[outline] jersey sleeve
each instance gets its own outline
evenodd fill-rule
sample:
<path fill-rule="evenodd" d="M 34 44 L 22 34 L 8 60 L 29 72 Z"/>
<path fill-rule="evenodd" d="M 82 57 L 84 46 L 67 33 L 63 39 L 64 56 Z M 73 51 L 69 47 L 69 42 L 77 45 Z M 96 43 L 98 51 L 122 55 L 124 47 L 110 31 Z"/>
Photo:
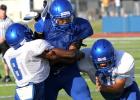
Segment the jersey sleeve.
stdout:
<path fill-rule="evenodd" d="M 44 40 L 40 39 L 32 41 L 30 45 L 28 45 L 32 47 L 31 50 L 34 54 L 34 55 L 38 55 L 42 54 L 45 50 L 52 50 L 50 49 L 54 48 L 51 44 Z"/>
<path fill-rule="evenodd" d="M 132 75 L 133 77 L 134 71 L 134 58 L 129 54 L 125 52 L 117 59 L 121 59 L 117 62 L 118 64 L 118 65 L 116 69 L 116 71 L 117 75 L 118 73 L 117 78 L 121 78 L 119 79 L 123 78 L 126 78 L 131 76 Z"/>
<path fill-rule="evenodd" d="M 92 33 L 94 33 L 91 25 L 88 20 L 84 19 L 78 19 L 81 20 L 80 23 L 80 32 L 79 37 L 80 39 L 84 39 L 92 35 L 94 34 Z"/>

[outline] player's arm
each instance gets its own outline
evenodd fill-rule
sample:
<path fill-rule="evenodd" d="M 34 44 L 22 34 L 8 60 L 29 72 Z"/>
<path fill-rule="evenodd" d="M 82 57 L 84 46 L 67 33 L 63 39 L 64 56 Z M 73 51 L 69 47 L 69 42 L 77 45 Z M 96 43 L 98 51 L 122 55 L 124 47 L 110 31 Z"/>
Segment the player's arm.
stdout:
<path fill-rule="evenodd" d="M 67 50 L 56 48 L 52 49 L 51 51 L 55 52 L 56 56 L 63 58 L 70 58 L 68 59 L 81 58 L 79 57 L 83 56 L 83 52 L 82 52 L 78 50 L 72 49 Z"/>
<path fill-rule="evenodd" d="M 49 60 L 52 65 L 62 64 L 63 65 L 69 65 L 74 63 L 78 61 L 75 59 L 63 58 L 55 58 L 55 60 Z"/>
<path fill-rule="evenodd" d="M 47 56 L 53 64 L 61 63 L 66 64 L 71 64 L 79 60 L 84 57 L 84 53 L 80 51 L 69 50 L 65 50 L 56 48 L 54 49 L 52 49 L 47 55 Z"/>
<path fill-rule="evenodd" d="M 122 68 L 122 72 L 117 73 L 117 75 L 115 79 L 115 83 L 113 85 L 109 86 L 102 85 L 99 79 L 99 78 L 96 77 L 96 84 L 97 82 L 96 86 L 98 87 L 100 91 L 112 93 L 121 93 L 124 89 L 125 84 L 127 80 L 130 76 L 131 74 L 132 69 L 133 71 L 134 62 L 134 58 L 133 60 L 132 56 L 130 56 L 131 58 L 130 57 L 131 60 L 127 63 L 126 64 L 122 63 L 123 66 L 128 66 L 128 70 L 127 67 L 125 67 L 127 68 L 123 70 Z"/>
<path fill-rule="evenodd" d="M 68 65 L 73 63 L 80 59 L 81 58 L 83 57 L 80 57 L 79 59 L 79 54 L 77 58 L 76 56 L 74 57 L 60 57 L 56 55 L 54 51 L 51 51 L 45 50 L 42 54 L 37 57 L 40 57 L 46 59 L 48 59 L 50 61 L 51 65 L 59 64 L 62 63 L 66 65 L 68 64 Z M 83 56 L 82 54 L 81 56 Z"/>
<path fill-rule="evenodd" d="M 72 59 L 73 61 L 73 59 L 77 60 L 82 58 L 84 55 L 84 53 L 80 51 L 69 50 L 65 50 L 57 48 L 53 48 L 52 50 L 48 50 L 46 49 L 40 56 L 43 58 L 51 60 L 67 59 L 69 60 Z"/>
<path fill-rule="evenodd" d="M 51 61 L 52 62 L 62 63 L 65 64 L 71 64 L 75 62 L 76 62 L 84 57 L 84 53 L 79 50 L 82 45 L 82 40 L 79 41 L 71 43 L 71 45 L 70 45 L 68 50 L 65 50 L 56 48 L 51 51 L 54 51 L 56 53 L 57 57 L 54 58 L 57 58 Z"/>
<path fill-rule="evenodd" d="M 81 46 L 82 42 L 82 40 L 79 40 L 81 41 L 71 43 L 71 45 L 70 45 L 68 50 L 61 49 L 59 48 L 55 48 L 50 51 L 50 54 L 48 54 L 49 58 L 51 61 L 52 62 L 54 62 L 66 64 L 71 64 L 83 58 L 84 57 L 84 53 L 79 50 Z M 56 59 L 51 59 L 54 58 Z M 51 53 L 52 52 L 54 53 Z M 53 54 L 55 55 L 52 55 Z M 53 57 L 54 56 L 56 57 Z"/>
<path fill-rule="evenodd" d="M 115 80 L 115 84 L 111 85 L 112 86 L 108 86 L 101 84 L 101 83 L 98 77 L 96 77 L 96 86 L 99 91 L 111 93 L 121 93 L 123 90 L 125 85 L 126 79 L 127 78 L 117 79 Z"/>
<path fill-rule="evenodd" d="M 86 47 L 88 45 L 84 44 L 83 43 L 83 39 L 80 39 L 70 44 L 69 49 L 70 50 L 75 50 L 75 51 L 80 49 L 82 45 L 83 46 Z"/>

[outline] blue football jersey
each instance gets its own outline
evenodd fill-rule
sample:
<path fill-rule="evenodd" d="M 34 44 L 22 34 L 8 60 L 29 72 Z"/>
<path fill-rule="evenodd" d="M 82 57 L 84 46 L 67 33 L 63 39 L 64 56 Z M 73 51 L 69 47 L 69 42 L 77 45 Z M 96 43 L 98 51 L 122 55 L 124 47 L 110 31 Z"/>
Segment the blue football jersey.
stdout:
<path fill-rule="evenodd" d="M 90 24 L 86 19 L 80 18 L 75 18 L 73 23 L 71 28 L 70 26 L 69 29 L 65 30 L 61 30 L 57 28 L 55 28 L 52 24 L 51 20 L 49 19 L 44 20 L 46 21 L 41 20 L 37 22 L 35 26 L 35 30 L 38 32 L 40 32 L 44 34 L 46 40 L 50 42 L 54 47 L 59 48 L 68 49 L 69 45 L 73 42 L 75 42 L 81 39 L 84 39 L 92 35 L 93 34 L 93 30 Z"/>

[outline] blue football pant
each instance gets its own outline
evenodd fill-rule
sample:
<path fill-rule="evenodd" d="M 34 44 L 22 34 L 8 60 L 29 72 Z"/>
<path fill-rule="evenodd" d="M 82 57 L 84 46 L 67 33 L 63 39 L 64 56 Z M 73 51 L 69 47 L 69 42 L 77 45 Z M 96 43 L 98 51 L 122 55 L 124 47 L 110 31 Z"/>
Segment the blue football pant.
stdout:
<path fill-rule="evenodd" d="M 87 85 L 85 81 L 81 76 L 78 69 L 75 67 L 66 67 L 68 68 L 64 68 L 59 74 L 55 75 L 51 73 L 50 74 L 50 75 L 47 81 L 46 80 L 46 84 L 47 88 L 46 86 L 47 91 L 46 94 L 47 100 L 56 100 L 57 98 L 57 97 L 59 90 L 64 89 L 68 95 L 72 97 L 73 100 L 92 100 L 91 97 L 88 86 Z"/>
<path fill-rule="evenodd" d="M 120 100 L 140 100 L 140 92 L 137 84 L 135 83 L 137 82 L 133 82 L 133 84 L 125 89 L 122 95 L 121 96 Z"/>

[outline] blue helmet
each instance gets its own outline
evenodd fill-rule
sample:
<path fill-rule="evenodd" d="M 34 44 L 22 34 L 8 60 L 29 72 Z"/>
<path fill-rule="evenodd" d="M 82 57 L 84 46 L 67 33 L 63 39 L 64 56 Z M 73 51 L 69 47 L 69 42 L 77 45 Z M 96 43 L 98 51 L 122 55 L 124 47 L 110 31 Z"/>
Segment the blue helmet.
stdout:
<path fill-rule="evenodd" d="M 105 68 L 109 69 L 115 67 L 115 50 L 112 44 L 108 40 L 104 39 L 100 39 L 96 41 L 92 47 L 91 52 L 92 60 L 94 65 L 96 69 L 100 69 Z"/>
<path fill-rule="evenodd" d="M 67 0 L 54 0 L 50 6 L 49 12 L 50 14 L 51 19 L 53 26 L 54 26 L 64 29 L 70 27 L 71 23 L 72 24 L 74 17 L 74 13 L 71 3 Z"/>
<path fill-rule="evenodd" d="M 7 42 L 9 46 L 16 48 L 15 49 L 21 46 L 22 44 L 23 46 L 24 41 L 29 41 L 33 39 L 33 34 L 31 30 L 27 27 L 19 23 L 15 23 L 11 25 L 10 25 L 6 31 L 5 37 L 6 41 Z"/>

